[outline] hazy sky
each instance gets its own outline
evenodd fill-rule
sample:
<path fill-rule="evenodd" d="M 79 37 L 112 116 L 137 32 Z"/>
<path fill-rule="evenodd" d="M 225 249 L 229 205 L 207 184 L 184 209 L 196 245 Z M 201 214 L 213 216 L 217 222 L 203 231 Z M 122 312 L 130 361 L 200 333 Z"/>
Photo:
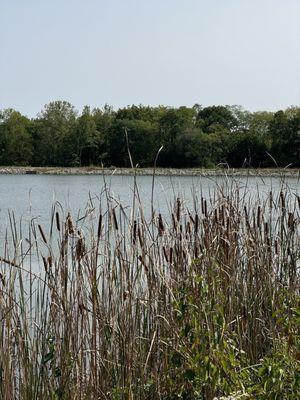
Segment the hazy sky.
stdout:
<path fill-rule="evenodd" d="M 85 104 L 101 107 L 106 103 L 118 107 L 132 104 L 167 105 L 174 106 L 200 104 L 238 104 L 250 110 L 273 110 L 293 105 L 300 105 L 300 0 L 0 0 L 0 108 L 12 107 L 30 116 L 36 115 L 46 103 L 52 100 L 68 100 L 79 109 Z"/>

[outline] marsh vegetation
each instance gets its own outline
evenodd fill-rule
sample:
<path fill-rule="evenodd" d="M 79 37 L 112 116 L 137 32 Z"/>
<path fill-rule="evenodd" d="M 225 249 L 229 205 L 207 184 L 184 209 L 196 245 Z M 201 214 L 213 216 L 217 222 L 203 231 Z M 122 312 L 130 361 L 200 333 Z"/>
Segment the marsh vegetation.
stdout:
<path fill-rule="evenodd" d="M 46 227 L 33 220 L 25 227 L 10 213 L 10 226 L 7 230 L 0 262 L 0 398 L 29 400 L 36 399 L 191 399 L 211 400 L 217 397 L 235 394 L 239 398 L 268 399 L 298 399 L 300 395 L 300 354 L 299 241 L 300 199 L 297 192 L 285 187 L 278 191 L 271 190 L 266 198 L 249 199 L 238 186 L 223 182 L 208 196 L 194 196 L 193 205 L 188 207 L 182 198 L 175 198 L 167 213 L 160 214 L 153 205 L 149 218 L 145 215 L 138 188 L 134 185 L 131 208 L 127 208 L 114 198 L 107 187 L 97 200 L 90 199 L 85 215 L 80 218 L 65 212 L 59 204 L 53 204 L 50 224 Z"/>

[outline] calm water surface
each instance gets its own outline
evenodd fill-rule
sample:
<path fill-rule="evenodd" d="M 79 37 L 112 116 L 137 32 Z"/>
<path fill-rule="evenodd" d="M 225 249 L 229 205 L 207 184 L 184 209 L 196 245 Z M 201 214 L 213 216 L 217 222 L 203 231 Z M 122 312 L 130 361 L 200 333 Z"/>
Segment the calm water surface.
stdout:
<path fill-rule="evenodd" d="M 24 219 L 37 217 L 46 222 L 50 217 L 52 205 L 56 202 L 60 203 L 65 211 L 70 211 L 77 214 L 83 213 L 90 198 L 96 205 L 103 194 L 105 185 L 113 197 L 122 202 L 123 206 L 132 206 L 134 180 L 133 176 L 108 176 L 104 177 L 95 175 L 0 175 L 0 216 L 2 223 L 7 220 L 8 209 L 14 211 L 17 221 L 20 217 Z M 209 197 L 217 187 L 224 186 L 228 188 L 238 185 L 243 193 L 254 199 L 258 196 L 265 197 L 271 189 L 278 190 L 283 186 L 288 186 L 290 194 L 300 193 L 300 181 L 296 178 L 288 178 L 283 180 L 279 178 L 257 178 L 253 177 L 247 178 L 243 177 L 239 178 L 197 177 L 185 176 L 155 177 L 154 203 L 157 210 L 164 212 L 175 197 L 179 195 L 183 197 L 188 205 L 192 206 L 192 199 L 193 193 L 199 196 Z M 150 212 L 151 206 L 152 176 L 138 176 L 137 180 L 141 201 L 146 212 Z"/>
<path fill-rule="evenodd" d="M 0 256 L 14 257 L 14 248 L 9 219 L 9 213 L 14 215 L 18 231 L 20 231 L 20 221 L 22 221 L 22 235 L 18 234 L 17 243 L 23 243 L 23 255 L 27 252 L 30 246 L 25 239 L 28 235 L 28 228 L 30 221 L 34 218 L 36 222 L 41 224 L 47 233 L 49 232 L 51 217 L 51 212 L 53 205 L 57 204 L 61 205 L 65 213 L 69 211 L 73 214 L 74 219 L 84 216 L 88 208 L 99 208 L 99 201 L 104 202 L 101 210 L 105 209 L 105 189 L 116 202 L 120 202 L 130 212 L 133 202 L 134 178 L 130 176 L 114 176 L 78 175 L 0 175 Z M 300 192 L 300 181 L 296 177 L 283 180 L 279 178 L 227 178 L 182 176 L 174 177 L 155 177 L 154 196 L 154 206 L 157 211 L 168 216 L 168 211 L 177 196 L 183 197 L 186 207 L 193 209 L 194 205 L 193 198 L 211 198 L 216 190 L 222 187 L 225 192 L 233 189 L 239 186 L 240 196 L 246 196 L 249 201 L 256 201 L 265 198 L 269 193 L 271 189 L 279 194 L 280 189 L 284 188 L 288 191 L 288 195 L 293 197 Z M 136 179 L 139 190 L 140 198 L 146 219 L 151 215 L 152 181 L 152 176 L 141 176 Z M 31 263 L 37 272 L 40 268 L 37 262 L 32 259 Z M 4 239 L 8 231 L 8 240 Z M 19 241 L 20 236 L 24 238 Z"/>

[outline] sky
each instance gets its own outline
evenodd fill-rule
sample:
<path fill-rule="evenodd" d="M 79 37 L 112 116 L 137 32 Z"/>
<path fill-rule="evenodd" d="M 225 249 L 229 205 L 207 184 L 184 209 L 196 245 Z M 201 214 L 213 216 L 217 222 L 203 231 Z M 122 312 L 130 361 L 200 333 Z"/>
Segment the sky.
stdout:
<path fill-rule="evenodd" d="M 56 100 L 68 100 L 79 110 L 86 104 L 92 107 L 103 107 L 106 103 L 116 108 L 133 104 L 178 106 L 199 104 L 203 106 L 224 104 L 239 105 L 249 110 L 277 110 L 293 105 L 300 106 L 300 0 L 50 0 L 0 0 L 0 109 L 11 107 L 33 118 L 48 102 Z"/>

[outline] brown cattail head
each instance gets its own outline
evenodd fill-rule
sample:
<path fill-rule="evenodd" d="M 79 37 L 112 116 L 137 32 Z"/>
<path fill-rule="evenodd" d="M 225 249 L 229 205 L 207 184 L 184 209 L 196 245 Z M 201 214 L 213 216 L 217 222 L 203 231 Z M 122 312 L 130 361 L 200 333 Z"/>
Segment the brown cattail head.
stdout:
<path fill-rule="evenodd" d="M 172 265 L 173 259 L 173 249 L 171 246 L 169 253 L 169 261 Z"/>
<path fill-rule="evenodd" d="M 195 233 L 199 232 L 198 231 L 199 225 L 199 217 L 197 213 L 195 216 Z"/>
<path fill-rule="evenodd" d="M 84 255 L 85 251 L 85 246 L 84 239 L 81 233 L 79 233 L 79 237 L 76 244 L 75 255 L 77 260 L 80 261 Z"/>
<path fill-rule="evenodd" d="M 115 230 L 116 230 L 120 229 L 118 227 L 117 216 L 116 218 L 115 208 L 113 208 L 112 211 L 113 222 Z"/>
<path fill-rule="evenodd" d="M 102 215 L 100 212 L 98 223 L 97 235 L 98 239 L 100 239 L 102 230 Z"/>
<path fill-rule="evenodd" d="M 265 236 L 268 236 L 269 232 L 269 227 L 268 222 L 265 222 L 264 226 L 265 230 L 264 228 L 265 234 Z"/>
<path fill-rule="evenodd" d="M 247 228 L 250 228 L 250 226 L 248 214 L 247 208 L 248 207 L 244 206 L 245 219 Z"/>
<path fill-rule="evenodd" d="M 272 209 L 273 205 L 273 193 L 274 192 L 270 191 L 269 198 L 269 208 Z"/>
<path fill-rule="evenodd" d="M 201 195 L 201 209 L 203 215 L 205 213 L 204 208 L 204 199 Z"/>
<path fill-rule="evenodd" d="M 48 268 L 48 266 L 46 258 L 43 256 L 42 255 L 42 259 L 45 271 L 47 272 Z"/>
<path fill-rule="evenodd" d="M 166 250 L 164 246 L 163 247 L 163 251 L 166 262 L 168 263 L 169 261 L 168 255 Z"/>
<path fill-rule="evenodd" d="M 218 212 L 216 208 L 214 211 L 214 222 L 217 223 L 218 221 Z"/>
<path fill-rule="evenodd" d="M 1 273 L 0 274 L 0 280 L 3 286 L 7 285 L 6 284 L 4 275 Z"/>
<path fill-rule="evenodd" d="M 70 212 L 69 212 L 67 216 L 66 224 L 67 226 L 67 230 L 70 235 L 73 234 L 74 234 L 75 231 L 74 226 Z"/>
<path fill-rule="evenodd" d="M 292 212 L 289 212 L 288 215 L 288 226 L 291 231 L 294 232 L 295 228 L 295 221 L 294 216 Z"/>
<path fill-rule="evenodd" d="M 52 267 L 52 258 L 50 255 L 47 259 L 48 265 L 51 270 Z"/>
<path fill-rule="evenodd" d="M 135 219 L 133 225 L 133 229 L 132 240 L 133 244 L 136 244 L 137 234 L 137 222 Z"/>
<path fill-rule="evenodd" d="M 181 207 L 181 203 L 179 198 L 177 198 L 176 209 L 176 216 L 178 222 L 180 219 Z"/>
<path fill-rule="evenodd" d="M 279 253 L 278 242 L 276 239 L 274 242 L 275 252 L 275 254 L 278 255 Z"/>
<path fill-rule="evenodd" d="M 204 213 L 206 218 L 208 215 L 207 206 L 207 202 L 208 201 L 204 200 Z"/>
<path fill-rule="evenodd" d="M 60 213 L 56 212 L 56 226 L 58 231 L 60 231 L 60 221 L 59 214 Z"/>
<path fill-rule="evenodd" d="M 38 225 L 39 230 L 42 238 L 45 244 L 47 244 L 47 240 L 43 231 L 41 225 Z"/>
<path fill-rule="evenodd" d="M 144 241 L 143 239 L 141 230 L 139 226 L 138 227 L 138 235 L 140 246 L 143 247 Z"/>
<path fill-rule="evenodd" d="M 164 224 L 163 223 L 162 216 L 159 212 L 158 223 L 158 232 L 160 236 L 162 236 L 165 230 Z"/>
<path fill-rule="evenodd" d="M 257 227 L 260 228 L 261 226 L 261 208 L 262 207 L 258 206 L 257 213 Z"/>
<path fill-rule="evenodd" d="M 280 201 L 282 210 L 286 209 L 285 208 L 285 197 L 283 192 L 281 190 L 280 195 Z"/>
<path fill-rule="evenodd" d="M 177 222 L 173 213 L 172 214 L 172 220 L 174 232 L 176 230 L 177 226 Z"/>
<path fill-rule="evenodd" d="M 195 220 L 191 214 L 189 214 L 189 216 L 193 224 L 195 224 Z"/>
<path fill-rule="evenodd" d="M 191 226 L 190 221 L 187 221 L 185 229 L 187 234 L 191 234 Z"/>

